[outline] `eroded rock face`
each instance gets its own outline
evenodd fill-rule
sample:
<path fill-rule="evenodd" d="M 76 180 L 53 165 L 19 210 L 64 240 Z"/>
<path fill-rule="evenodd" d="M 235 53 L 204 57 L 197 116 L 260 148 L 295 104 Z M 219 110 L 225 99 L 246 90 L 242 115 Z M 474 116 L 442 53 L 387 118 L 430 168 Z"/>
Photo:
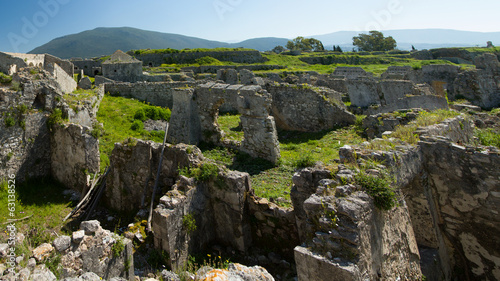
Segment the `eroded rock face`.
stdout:
<path fill-rule="evenodd" d="M 115 148 L 112 153 L 110 160 L 113 166 L 107 178 L 107 186 L 105 194 L 106 200 L 109 206 L 114 209 L 125 211 L 138 210 L 143 202 L 148 203 L 150 200 L 158 166 L 161 149 L 161 144 L 148 141 L 137 140 L 137 144 L 115 144 Z M 178 170 L 190 166 L 197 166 L 203 158 L 200 150 L 196 147 L 183 144 L 173 145 L 167 144 L 164 153 L 159 182 L 159 188 L 167 190 L 173 185 L 178 174 Z"/>
<path fill-rule="evenodd" d="M 436 203 L 435 210 L 439 215 L 440 223 L 444 226 L 440 229 L 447 241 L 451 241 L 447 245 L 451 267 L 456 266 L 470 270 L 469 276 L 475 279 L 494 280 L 500 278 L 500 245 L 498 240 L 490 237 L 496 237 L 500 229 L 500 222 L 498 214 L 500 203 L 500 173 L 498 168 L 500 164 L 500 151 L 492 148 L 482 152 L 459 146 L 438 138 L 428 138 L 420 143 L 425 159 L 425 163 L 433 198 Z M 462 263 L 462 256 L 465 256 L 466 264 Z"/>
<path fill-rule="evenodd" d="M 79 192 L 83 192 L 89 187 L 91 179 L 90 175 L 99 172 L 100 164 L 99 141 L 92 136 L 90 128 L 79 125 L 71 124 L 60 126 L 54 126 L 51 137 L 51 158 L 52 164 L 51 168 L 53 177 L 62 183 L 67 187 L 75 190 Z"/>

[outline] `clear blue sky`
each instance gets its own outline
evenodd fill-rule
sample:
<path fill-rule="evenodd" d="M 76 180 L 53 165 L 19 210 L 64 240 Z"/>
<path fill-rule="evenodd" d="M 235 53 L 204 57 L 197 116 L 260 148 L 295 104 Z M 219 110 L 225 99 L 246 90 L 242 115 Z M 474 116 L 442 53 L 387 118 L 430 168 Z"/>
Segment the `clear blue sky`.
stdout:
<path fill-rule="evenodd" d="M 258 37 L 278 37 L 293 38 L 297 36 L 311 36 L 346 30 L 365 31 L 371 29 L 385 30 L 404 29 L 438 28 L 488 32 L 500 31 L 500 0 L 492 0 L 370 0 L 339 1 L 333 0 L 203 0 L 144 0 L 140 1 L 116 0 L 4 0 L 0 9 L 0 51 L 16 51 L 27 52 L 58 37 L 100 27 L 121 27 L 126 26 L 149 30 L 187 35 L 213 40 L 235 42 Z"/>

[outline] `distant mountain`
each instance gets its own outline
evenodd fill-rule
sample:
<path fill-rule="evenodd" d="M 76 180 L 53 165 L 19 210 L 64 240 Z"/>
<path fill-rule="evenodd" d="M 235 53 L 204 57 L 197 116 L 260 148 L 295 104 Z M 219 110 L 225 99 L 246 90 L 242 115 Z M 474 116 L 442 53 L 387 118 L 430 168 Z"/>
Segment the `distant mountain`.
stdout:
<path fill-rule="evenodd" d="M 194 48 L 209 48 L 226 47 L 230 48 L 241 47 L 255 49 L 261 51 L 268 51 L 279 45 L 285 46 L 289 39 L 272 37 L 251 39 L 236 43 L 230 43 L 214 41 L 174 34 L 148 31 L 127 27 L 120 28 L 99 28 L 58 38 L 31 51 L 28 53 L 48 53 L 65 59 L 75 57 L 87 58 L 113 54 L 118 48 L 124 52 L 134 49 L 160 49 L 171 48 L 175 49 Z M 444 47 L 486 46 L 486 41 L 492 41 L 494 45 L 500 45 L 500 32 L 491 32 L 487 33 L 439 29 L 421 29 L 419 30 L 391 30 L 383 31 L 385 36 L 392 36 L 397 40 L 399 50 L 410 50 L 412 45 L 419 49 L 426 49 Z M 346 51 L 350 51 L 353 47 L 352 38 L 362 32 L 352 31 L 341 31 L 328 34 L 313 36 L 307 36 L 321 40 L 326 48 L 331 50 L 333 45 L 339 45 Z"/>
<path fill-rule="evenodd" d="M 426 49 L 444 47 L 456 47 L 481 46 L 486 46 L 486 41 L 491 41 L 495 44 L 500 45 L 500 32 L 477 32 L 463 31 L 444 29 L 416 29 L 414 30 L 408 29 L 406 30 L 390 30 L 382 31 L 385 36 L 391 36 L 397 41 L 398 49 L 409 50 L 413 44 L 417 49 Z M 352 48 L 352 38 L 363 32 L 355 31 L 341 31 L 323 35 L 309 36 L 322 41 L 326 48 L 331 49 L 331 46 L 336 45 Z"/>
<path fill-rule="evenodd" d="M 285 44 L 289 39 L 273 38 L 260 38 L 247 40 L 242 42 L 233 44 L 217 41 L 213 41 L 181 35 L 148 31 L 126 27 L 120 28 L 98 28 L 76 34 L 69 35 L 55 39 L 46 44 L 36 48 L 29 52 L 33 54 L 40 53 L 47 53 L 66 59 L 74 57 L 88 58 L 111 54 L 119 49 L 125 52 L 134 49 L 161 49 L 170 48 L 174 49 L 195 48 L 242 47 L 256 49 L 262 51 L 270 50 L 276 46 Z"/>

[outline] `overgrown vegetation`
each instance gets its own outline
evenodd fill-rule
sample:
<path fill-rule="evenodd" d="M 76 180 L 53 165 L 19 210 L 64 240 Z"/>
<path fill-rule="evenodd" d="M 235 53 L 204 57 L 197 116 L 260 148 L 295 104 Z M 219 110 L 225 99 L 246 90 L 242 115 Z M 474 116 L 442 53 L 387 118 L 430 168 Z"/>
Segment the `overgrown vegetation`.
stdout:
<path fill-rule="evenodd" d="M 109 159 L 115 143 L 121 143 L 130 138 L 137 138 L 147 140 L 152 140 L 156 142 L 163 142 L 165 131 L 155 131 L 149 132 L 143 129 L 143 125 L 142 120 L 146 120 L 150 118 L 170 120 L 170 110 L 150 105 L 146 103 L 121 97 L 116 97 L 106 94 L 101 103 L 97 116 L 98 122 L 103 124 L 103 131 L 100 132 L 100 145 L 99 145 L 101 161 L 101 169 L 105 169 L 109 164 Z M 136 124 L 133 128 L 134 121 Z"/>
<path fill-rule="evenodd" d="M 292 185 L 291 179 L 296 169 L 308 166 L 314 166 L 318 161 L 333 171 L 337 166 L 334 160 L 338 157 L 338 149 L 346 144 L 358 144 L 365 141 L 356 131 L 354 127 L 349 127 L 340 129 L 315 133 L 304 133 L 298 132 L 280 131 L 278 138 L 280 142 L 281 156 L 280 162 L 276 165 L 262 159 L 254 159 L 246 154 L 231 149 L 211 146 L 212 145 L 199 145 L 203 152 L 204 156 L 224 165 L 229 169 L 247 172 L 251 175 L 252 186 L 257 196 L 270 199 L 282 206 L 291 206 L 290 197 L 289 193 Z M 218 118 L 218 124 L 233 124 L 230 126 L 235 126 L 234 116 L 228 115 L 223 115 Z"/>
<path fill-rule="evenodd" d="M 121 255 L 125 248 L 125 245 L 122 237 L 118 237 L 113 245 L 112 244 L 111 250 L 114 258 L 118 257 Z"/>
<path fill-rule="evenodd" d="M 500 132 L 496 131 L 495 130 L 490 128 L 486 129 L 482 129 L 476 128 L 474 134 L 477 138 L 480 144 L 486 146 L 494 146 L 498 148 L 500 148 Z"/>
<path fill-rule="evenodd" d="M 411 122 L 405 126 L 400 126 L 396 127 L 395 131 L 390 136 L 401 140 L 410 144 L 415 145 L 419 140 L 419 136 L 414 132 L 420 127 L 424 127 L 432 125 L 437 124 L 447 119 L 455 117 L 461 114 L 459 112 L 442 109 L 429 112 L 421 112 L 417 118 L 417 119 Z"/>
<path fill-rule="evenodd" d="M 363 170 L 361 170 L 355 177 L 356 183 L 362 186 L 370 196 L 374 199 L 374 203 L 377 208 L 384 210 L 390 210 L 397 205 L 397 199 L 395 191 L 390 186 L 390 180 L 389 176 L 382 172 L 378 175 L 372 175 Z"/>
<path fill-rule="evenodd" d="M 206 254 L 208 255 L 189 256 L 187 262 L 182 266 L 176 269 L 176 272 L 179 276 L 181 281 L 192 280 L 187 273 L 191 273 L 193 274 L 197 272 L 200 268 L 204 267 L 208 267 L 220 269 L 226 269 L 229 267 L 230 261 L 229 259 L 223 259 L 220 255 L 216 255 Z"/>
<path fill-rule="evenodd" d="M 187 233 L 191 233 L 195 231 L 197 228 L 196 221 L 193 215 L 194 214 L 189 213 L 189 214 L 184 215 L 182 219 L 183 226 Z"/>
<path fill-rule="evenodd" d="M 206 162 L 197 167 L 195 167 L 185 168 L 180 170 L 180 174 L 187 177 L 191 178 L 195 178 L 198 181 L 202 181 L 200 182 L 206 181 L 213 180 L 217 179 L 219 171 L 219 168 L 217 164 L 208 162 Z"/>
<path fill-rule="evenodd" d="M 12 76 L 7 75 L 1 72 L 0 73 L 0 84 L 10 84 L 12 81 Z"/>

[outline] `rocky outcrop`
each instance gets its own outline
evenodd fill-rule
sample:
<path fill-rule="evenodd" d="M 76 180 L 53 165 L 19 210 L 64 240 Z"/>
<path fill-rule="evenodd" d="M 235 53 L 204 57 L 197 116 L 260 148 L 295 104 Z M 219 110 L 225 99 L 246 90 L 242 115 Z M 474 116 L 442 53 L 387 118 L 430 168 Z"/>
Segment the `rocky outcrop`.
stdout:
<path fill-rule="evenodd" d="M 355 123 L 355 116 L 347 111 L 341 99 L 341 94 L 332 90 L 324 88 L 316 88 L 306 85 L 272 84 L 268 84 L 266 88 L 272 96 L 272 114 L 275 118 L 277 127 L 281 129 L 298 131 L 315 132 L 332 129 L 336 127 L 351 125 Z"/>

